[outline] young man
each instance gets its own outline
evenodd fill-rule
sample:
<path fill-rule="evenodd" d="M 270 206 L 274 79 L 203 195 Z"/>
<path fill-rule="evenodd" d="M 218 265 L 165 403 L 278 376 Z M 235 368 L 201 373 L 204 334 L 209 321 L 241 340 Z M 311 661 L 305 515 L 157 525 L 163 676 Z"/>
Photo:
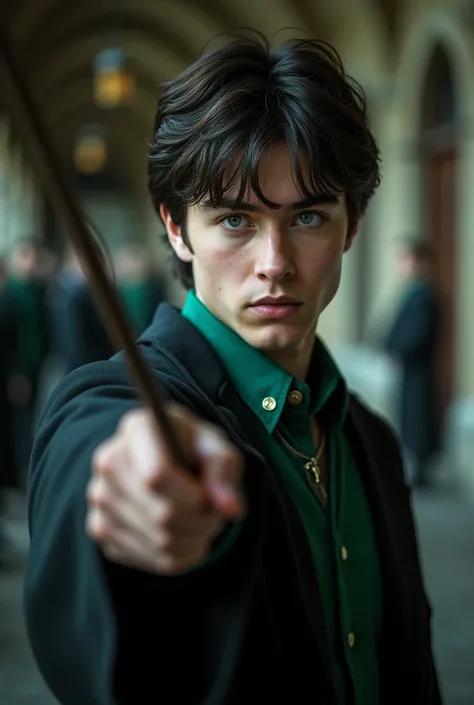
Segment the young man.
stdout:
<path fill-rule="evenodd" d="M 166 86 L 159 103 L 149 162 L 149 189 L 174 251 L 175 269 L 190 292 L 182 312 L 163 304 L 139 346 L 170 397 L 168 412 L 196 474 L 176 465 L 147 410 L 140 408 L 122 356 L 74 372 L 56 392 L 41 423 L 32 461 L 30 487 L 31 548 L 26 585 L 27 622 L 33 651 L 49 687 L 64 705 L 160 703 L 235 705 L 247 703 L 398 705 L 404 702 L 437 705 L 440 701 L 430 642 L 430 612 L 423 585 L 413 522 L 398 447 L 389 428 L 350 395 L 331 357 L 315 334 L 318 318 L 338 290 L 343 255 L 355 237 L 359 221 L 379 181 L 379 152 L 369 129 L 361 90 L 347 77 L 335 51 L 319 41 L 295 41 L 273 51 L 260 39 L 240 39 L 204 56 Z"/>

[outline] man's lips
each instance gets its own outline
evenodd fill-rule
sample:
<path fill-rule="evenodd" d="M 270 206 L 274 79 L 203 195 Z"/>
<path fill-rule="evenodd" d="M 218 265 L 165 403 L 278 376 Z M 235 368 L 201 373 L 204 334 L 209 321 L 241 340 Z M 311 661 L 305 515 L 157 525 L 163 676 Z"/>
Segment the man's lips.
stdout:
<path fill-rule="evenodd" d="M 264 297 L 256 301 L 251 304 L 252 307 L 265 306 L 284 306 L 282 305 L 296 306 L 301 305 L 301 302 L 291 297 L 285 296 L 279 297 Z"/>
<path fill-rule="evenodd" d="M 284 296 L 280 297 L 264 297 L 252 303 L 249 308 L 260 318 L 275 319 L 284 319 L 293 315 L 301 305 L 302 303 L 291 297 Z"/>

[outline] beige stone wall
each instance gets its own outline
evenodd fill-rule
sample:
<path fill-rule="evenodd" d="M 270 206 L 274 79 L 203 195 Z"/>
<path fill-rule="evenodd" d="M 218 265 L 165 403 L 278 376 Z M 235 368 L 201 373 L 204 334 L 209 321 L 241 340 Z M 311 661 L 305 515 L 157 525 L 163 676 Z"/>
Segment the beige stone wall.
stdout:
<path fill-rule="evenodd" d="M 345 45 L 345 59 L 350 70 L 354 67 L 356 75 L 368 92 L 375 130 L 383 155 L 383 181 L 372 206 L 367 226 L 370 255 L 366 272 L 371 303 L 367 316 L 367 329 L 375 328 L 389 318 L 398 290 L 398 283 L 393 262 L 397 239 L 408 233 L 418 233 L 422 227 L 420 201 L 420 164 L 416 149 L 422 92 L 433 50 L 440 43 L 450 58 L 455 78 L 462 123 L 458 183 L 456 242 L 457 269 L 456 312 L 456 394 L 465 397 L 474 397 L 474 329 L 472 318 L 474 295 L 474 278 L 472 274 L 474 259 L 474 87 L 474 31 L 458 9 L 459 4 L 451 0 L 443 2 L 417 0 L 412 2 L 406 1 L 400 33 L 398 55 L 391 71 L 377 72 L 370 68 L 370 58 L 378 57 L 383 66 L 379 41 L 372 35 L 378 31 L 374 24 L 367 23 L 365 34 L 354 45 L 355 57 Z M 358 290 L 354 257 L 350 254 L 346 260 L 342 286 L 337 298 L 322 318 L 321 331 L 330 344 L 341 345 L 354 343 L 353 322 L 356 313 Z M 343 30 L 340 37 L 341 43 L 347 35 Z M 385 67 L 390 63 L 386 57 Z"/>

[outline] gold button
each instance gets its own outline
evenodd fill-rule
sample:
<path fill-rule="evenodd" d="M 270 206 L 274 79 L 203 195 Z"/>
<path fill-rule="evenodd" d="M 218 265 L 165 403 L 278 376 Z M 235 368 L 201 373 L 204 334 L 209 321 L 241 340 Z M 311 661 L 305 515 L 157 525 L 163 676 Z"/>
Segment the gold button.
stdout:
<path fill-rule="evenodd" d="M 288 398 L 289 403 L 293 405 L 298 405 L 302 402 L 303 398 L 303 394 L 299 391 L 298 390 L 294 390 L 289 393 Z"/>
<path fill-rule="evenodd" d="M 348 551 L 346 547 L 342 545 L 341 550 L 341 557 L 343 561 L 347 561 L 348 559 Z"/>
<path fill-rule="evenodd" d="M 356 638 L 355 637 L 354 633 L 350 632 L 348 635 L 348 645 L 351 650 L 355 645 Z"/>
<path fill-rule="evenodd" d="M 277 404 L 276 400 L 272 397 L 265 397 L 262 402 L 262 407 L 267 411 L 272 411 L 276 409 Z"/>

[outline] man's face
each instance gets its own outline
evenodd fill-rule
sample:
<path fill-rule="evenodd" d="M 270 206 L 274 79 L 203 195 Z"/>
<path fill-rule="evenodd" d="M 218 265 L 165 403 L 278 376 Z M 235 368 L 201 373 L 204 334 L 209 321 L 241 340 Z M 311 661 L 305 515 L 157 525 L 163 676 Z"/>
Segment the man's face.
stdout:
<path fill-rule="evenodd" d="M 235 209 L 232 205 L 232 193 L 227 193 L 222 207 L 215 209 L 204 202 L 187 210 L 187 233 L 192 252 L 188 249 L 181 236 L 180 228 L 173 224 L 166 209 L 162 210 L 172 245 L 181 259 L 192 263 L 197 296 L 217 317 L 234 330 L 253 347 L 260 349 L 282 365 L 285 358 L 292 357 L 312 348 L 316 326 L 319 316 L 333 298 L 339 286 L 343 253 L 350 245 L 353 236 L 348 236 L 348 217 L 344 196 L 325 196 L 305 202 L 293 180 L 290 154 L 285 144 L 277 144 L 268 149 L 259 166 L 260 185 L 266 199 L 281 206 L 275 210 L 262 204 L 251 191 L 244 206 Z"/>
<path fill-rule="evenodd" d="M 404 249 L 399 252 L 397 259 L 397 269 L 399 274 L 402 278 L 409 279 L 414 277 L 416 273 L 416 263 L 415 259 L 410 251 Z"/>
<path fill-rule="evenodd" d="M 30 243 L 21 243 L 13 252 L 11 256 L 11 267 L 15 276 L 23 280 L 29 280 L 33 278 L 37 270 L 39 258 L 36 246 Z"/>

